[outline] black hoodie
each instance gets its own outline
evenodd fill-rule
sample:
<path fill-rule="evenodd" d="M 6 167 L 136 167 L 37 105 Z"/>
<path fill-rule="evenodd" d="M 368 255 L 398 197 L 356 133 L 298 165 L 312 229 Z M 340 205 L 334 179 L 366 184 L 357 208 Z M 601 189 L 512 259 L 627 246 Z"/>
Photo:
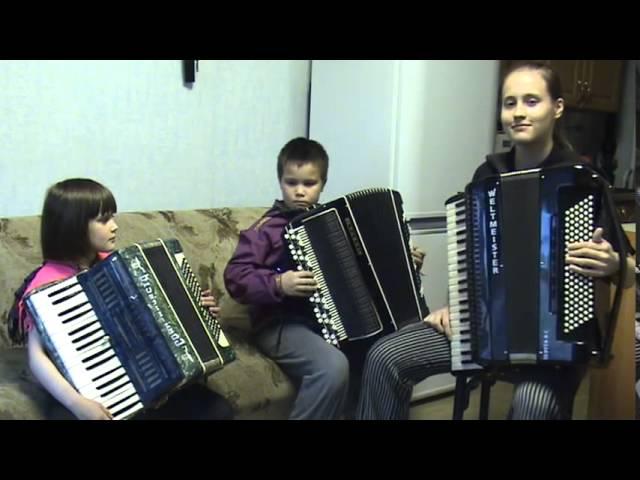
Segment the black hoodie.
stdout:
<path fill-rule="evenodd" d="M 480 180 L 493 175 L 512 172 L 516 170 L 515 165 L 515 147 L 507 152 L 487 155 L 485 162 L 476 169 L 472 181 Z M 578 154 L 573 151 L 561 149 L 555 146 L 545 160 L 536 168 L 543 168 L 555 166 L 566 166 L 585 163 Z M 600 170 L 590 165 L 593 168 L 602 175 Z"/>
<path fill-rule="evenodd" d="M 496 154 L 490 154 L 486 156 L 486 161 L 476 169 L 473 178 L 473 182 L 481 180 L 491 176 L 515 171 L 515 146 L 510 151 Z M 578 154 L 571 150 L 561 149 L 555 146 L 545 160 L 536 168 L 543 168 L 561 166 L 567 166 L 585 163 Z M 615 251 L 620 252 L 620 246 L 611 233 L 614 228 L 621 228 L 619 219 L 616 213 L 615 218 L 609 218 L 609 216 L 601 216 L 597 224 L 604 229 L 604 236 L 612 245 Z M 628 253 L 632 255 L 635 251 L 628 240 L 627 236 L 623 234 L 622 237 L 625 242 Z M 588 165 L 605 178 L 606 178 L 602 171 L 593 165 Z"/>

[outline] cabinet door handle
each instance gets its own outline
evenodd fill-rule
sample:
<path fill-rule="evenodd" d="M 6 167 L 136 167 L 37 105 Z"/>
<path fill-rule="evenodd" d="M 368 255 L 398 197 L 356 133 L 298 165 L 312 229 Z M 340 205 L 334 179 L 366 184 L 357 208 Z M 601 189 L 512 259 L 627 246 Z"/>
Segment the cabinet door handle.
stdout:
<path fill-rule="evenodd" d="M 577 81 L 578 91 L 577 102 L 579 105 L 583 102 L 585 94 L 585 87 L 587 82 L 585 81 L 579 80 Z"/>
<path fill-rule="evenodd" d="M 590 98 L 591 94 L 591 89 L 589 84 L 590 83 L 586 81 L 584 82 L 585 92 L 585 100 L 587 100 Z"/>

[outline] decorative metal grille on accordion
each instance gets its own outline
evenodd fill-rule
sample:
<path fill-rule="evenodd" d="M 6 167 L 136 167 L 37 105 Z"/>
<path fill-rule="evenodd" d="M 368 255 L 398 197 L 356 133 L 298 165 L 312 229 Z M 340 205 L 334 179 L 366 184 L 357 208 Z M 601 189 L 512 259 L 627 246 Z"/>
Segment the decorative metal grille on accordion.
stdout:
<path fill-rule="evenodd" d="M 127 419 L 146 408 L 153 407 L 164 398 L 188 383 L 217 371 L 236 357 L 217 320 L 200 303 L 200 286 L 176 239 L 140 243 L 117 251 L 89 270 L 62 281 L 38 288 L 26 297 L 25 302 L 46 348 L 54 363 L 67 379 L 83 396 L 101 403 L 117 419 Z"/>
<path fill-rule="evenodd" d="M 319 288 L 310 298 L 309 313 L 317 319 L 319 328 L 326 341 L 336 346 L 346 342 L 382 335 L 396 330 L 407 323 L 421 319 L 426 309 L 420 290 L 420 279 L 415 270 L 409 247 L 409 233 L 404 217 L 401 194 L 391 189 L 374 188 L 355 192 L 308 211 L 293 219 L 285 229 L 284 237 L 297 268 L 312 271 Z"/>
<path fill-rule="evenodd" d="M 609 314 L 609 289 L 596 289 L 594 278 L 569 271 L 565 258 L 568 243 L 591 240 L 596 224 L 605 212 L 614 215 L 606 181 L 587 165 L 522 171 L 500 175 L 469 184 L 463 193 L 446 200 L 449 267 L 448 280 L 452 343 L 452 372 L 475 370 L 488 366 L 515 364 L 561 364 L 586 363 L 595 358 L 602 362 L 608 357 L 617 311 L 616 301 Z M 624 275 L 624 252 L 621 252 L 621 275 Z M 623 245 L 618 229 L 613 229 L 619 244 Z"/>

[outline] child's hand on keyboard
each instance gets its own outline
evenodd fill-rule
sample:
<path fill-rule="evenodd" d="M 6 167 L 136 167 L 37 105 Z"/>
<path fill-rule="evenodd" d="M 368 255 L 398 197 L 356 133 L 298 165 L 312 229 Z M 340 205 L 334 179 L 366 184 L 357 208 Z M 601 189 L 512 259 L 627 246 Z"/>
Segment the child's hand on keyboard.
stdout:
<path fill-rule="evenodd" d="M 571 271 L 592 277 L 607 277 L 617 272 L 619 268 L 619 257 L 609 242 L 603 238 L 603 228 L 597 228 L 594 233 L 591 241 L 585 242 L 576 242 L 568 245 L 568 252 L 565 260 Z"/>
<path fill-rule="evenodd" d="M 209 310 L 209 311 L 214 318 L 216 318 L 221 308 L 217 306 L 217 301 L 215 297 L 214 297 L 209 289 L 208 289 L 201 292 L 201 305 Z"/>
<path fill-rule="evenodd" d="M 78 419 L 83 420 L 111 420 L 113 417 L 103 405 L 80 395 L 79 394 L 77 399 L 70 407 L 71 410 Z"/>
<path fill-rule="evenodd" d="M 317 288 L 317 284 L 315 280 L 312 272 L 301 270 L 303 271 L 297 271 L 289 270 L 275 279 L 279 289 L 286 295 L 289 296 L 308 297 L 312 295 Z"/>
<path fill-rule="evenodd" d="M 424 320 L 427 323 L 441 333 L 445 333 L 448 339 L 451 339 L 452 332 L 451 331 L 449 315 L 449 307 L 447 306 L 429 314 Z"/>
<path fill-rule="evenodd" d="M 415 267 L 417 272 L 420 272 L 422 268 L 424 261 L 425 256 L 425 252 L 418 247 L 412 247 L 411 253 Z"/>

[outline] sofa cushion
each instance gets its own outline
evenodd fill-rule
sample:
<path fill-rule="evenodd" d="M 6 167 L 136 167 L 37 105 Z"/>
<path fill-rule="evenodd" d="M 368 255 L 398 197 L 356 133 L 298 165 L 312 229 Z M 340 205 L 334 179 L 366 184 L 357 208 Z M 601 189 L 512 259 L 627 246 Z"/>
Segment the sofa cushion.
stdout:
<path fill-rule="evenodd" d="M 48 401 L 48 395 L 31 375 L 28 369 L 26 349 L 22 348 L 10 349 L 0 349 L 0 420 L 25 419 L 44 419 L 46 406 Z"/>
<path fill-rule="evenodd" d="M 209 388 L 224 396 L 232 405 L 238 419 L 265 418 L 287 418 L 295 394 L 295 390 L 290 380 L 273 361 L 260 353 L 251 343 L 244 340 L 246 334 L 236 329 L 227 329 L 226 332 L 236 352 L 237 358 L 223 369 L 211 375 L 207 381 Z"/>

